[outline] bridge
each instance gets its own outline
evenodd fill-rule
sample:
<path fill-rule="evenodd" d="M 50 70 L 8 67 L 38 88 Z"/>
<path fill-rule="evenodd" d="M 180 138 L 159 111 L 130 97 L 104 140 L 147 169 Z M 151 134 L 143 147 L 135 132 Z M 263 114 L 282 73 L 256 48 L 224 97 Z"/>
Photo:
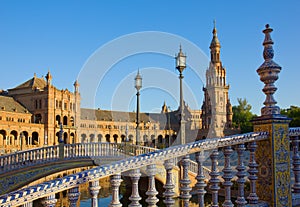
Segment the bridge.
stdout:
<path fill-rule="evenodd" d="M 94 168 L 31 186 L 8 192 L 0 196 L 0 206 L 5 207 L 19 206 L 30 207 L 35 200 L 39 200 L 40 206 L 54 207 L 56 202 L 55 194 L 67 190 L 71 207 L 75 207 L 79 197 L 79 184 L 88 183 L 93 207 L 97 207 L 97 197 L 100 187 L 99 179 L 110 176 L 110 183 L 112 190 L 112 197 L 109 207 L 120 207 L 119 188 L 122 181 L 122 174 L 128 174 L 132 182 L 132 193 L 130 197 L 130 207 L 141 206 L 138 185 L 141 174 L 141 169 L 145 168 L 149 181 L 146 201 L 150 207 L 156 206 L 158 193 L 154 182 L 158 166 L 163 165 L 165 169 L 164 198 L 164 202 L 167 207 L 174 206 L 175 189 L 174 176 L 174 167 L 179 167 L 179 196 L 184 206 L 188 206 L 192 191 L 189 171 L 193 168 L 196 172 L 196 182 L 195 187 L 198 198 L 199 206 L 205 206 L 204 197 L 207 192 L 211 194 L 211 206 L 215 207 L 219 206 L 219 194 L 222 188 L 224 195 L 224 201 L 221 205 L 226 207 L 239 206 L 300 206 L 300 158 L 298 149 L 299 145 L 300 128 L 289 128 L 290 119 L 281 115 L 273 95 L 277 89 L 274 84 L 278 77 L 281 67 L 272 60 L 274 53 L 272 46 L 273 42 L 270 36 L 271 28 L 266 24 L 264 46 L 264 62 L 257 71 L 265 85 L 263 91 L 266 95 L 266 100 L 261 111 L 261 115 L 253 120 L 254 132 L 218 138 L 209 138 L 186 144 L 179 145 L 159 150 L 137 146 L 129 146 L 105 143 L 65 145 L 54 146 L 3 156 L 0 160 L 1 166 L 0 173 L 7 178 L 9 173 L 21 172 L 30 167 L 38 169 L 58 163 L 59 168 L 77 167 L 80 160 L 92 165 L 99 165 Z M 207 154 L 212 164 L 206 180 L 204 164 Z M 234 171 L 230 158 L 235 150 L 238 158 Z M 236 198 L 234 202 L 232 188 L 234 177 L 238 186 Z M 223 155 L 223 166 L 218 166 L 221 151 Z M 246 150 L 248 150 L 248 166 L 245 165 Z M 190 157 L 195 157 L 196 164 L 191 164 Z M 251 186 L 248 194 L 245 186 L 247 185 Z M 110 162 L 105 164 L 105 158 Z"/>

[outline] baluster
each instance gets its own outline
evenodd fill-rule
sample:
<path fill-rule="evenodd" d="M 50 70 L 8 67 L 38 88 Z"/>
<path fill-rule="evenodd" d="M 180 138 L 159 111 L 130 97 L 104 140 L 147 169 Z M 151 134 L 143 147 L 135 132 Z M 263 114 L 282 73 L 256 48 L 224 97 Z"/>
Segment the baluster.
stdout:
<path fill-rule="evenodd" d="M 236 201 L 235 201 L 238 207 L 241 207 L 246 205 L 247 203 L 244 196 L 244 188 L 246 172 L 246 168 L 244 164 L 244 154 L 245 148 L 244 144 L 240 144 L 238 145 L 237 146 L 238 160 L 238 164 L 236 168 L 238 172 L 236 174 L 238 178 L 237 180 L 238 186 L 238 196 Z"/>
<path fill-rule="evenodd" d="M 149 197 L 146 200 L 147 204 L 148 202 L 148 207 L 154 207 L 158 206 L 156 204 L 159 200 L 156 196 L 158 193 L 155 186 L 155 182 L 156 166 L 157 165 L 153 164 L 147 166 L 148 182 L 148 192 L 147 190 L 146 195 Z"/>
<path fill-rule="evenodd" d="M 33 202 L 28 202 L 22 205 L 20 206 L 25 207 L 33 207 Z"/>
<path fill-rule="evenodd" d="M 110 180 L 112 191 L 112 199 L 110 203 L 109 207 L 121 207 L 122 205 L 119 200 L 119 188 L 121 184 L 122 180 L 121 178 L 121 174 L 114 174 L 116 175 L 112 175 Z"/>
<path fill-rule="evenodd" d="M 250 184 L 250 193 L 248 197 L 246 198 L 249 200 L 249 204 L 257 204 L 259 199 L 256 193 L 256 180 L 258 179 L 256 175 L 258 172 L 257 168 L 258 166 L 258 165 L 255 160 L 255 153 L 257 146 L 256 142 L 251 142 L 248 144 L 248 148 L 250 152 L 250 157 L 248 167 L 249 165 L 249 171 L 248 169 Z"/>
<path fill-rule="evenodd" d="M 230 164 L 230 156 L 232 155 L 233 151 L 231 147 L 232 146 L 227 146 L 223 148 L 224 157 L 225 161 L 224 165 L 224 169 L 222 170 L 224 174 L 223 173 L 223 178 L 224 180 L 223 185 L 225 189 L 225 200 L 222 206 L 225 207 L 232 207 L 234 206 L 231 200 L 231 187 L 233 184 L 231 181 L 233 177 L 233 171 Z"/>
<path fill-rule="evenodd" d="M 198 199 L 199 207 L 204 207 L 204 196 L 206 192 L 205 190 L 206 184 L 204 181 L 205 178 L 203 168 L 203 163 L 205 160 L 204 151 L 201 151 L 196 153 L 196 161 L 198 165 L 198 172 L 196 177 L 197 181 L 196 185 L 197 189 Z"/>
<path fill-rule="evenodd" d="M 220 181 L 218 177 L 220 174 L 217 167 L 218 167 L 218 160 L 219 153 L 217 149 L 215 150 L 213 150 L 210 156 L 211 162 L 212 163 L 211 167 L 211 171 L 209 174 L 211 178 L 210 178 L 209 182 L 210 184 L 209 189 L 211 190 L 212 196 L 212 202 L 211 207 L 218 207 L 218 190 L 220 189 L 219 185 Z"/>
<path fill-rule="evenodd" d="M 165 189 L 165 193 L 164 191 L 163 195 L 165 198 L 163 202 L 165 203 L 167 207 L 169 207 L 173 206 L 175 202 L 173 198 L 175 194 L 174 190 L 175 186 L 173 183 L 172 175 L 172 171 L 174 164 L 172 159 L 164 161 L 164 165 L 166 170 L 166 184 L 162 187 Z"/>
<path fill-rule="evenodd" d="M 91 207 L 98 207 L 98 198 L 97 200 L 99 192 L 99 191 L 101 187 L 99 185 L 99 180 L 97 180 L 89 182 L 89 190 L 91 197 Z"/>
<path fill-rule="evenodd" d="M 75 187 L 68 190 L 68 197 L 70 204 L 69 206 L 72 207 L 77 207 L 77 203 L 80 195 L 79 188 L 80 187 Z"/>
<path fill-rule="evenodd" d="M 132 201 L 129 206 L 130 207 L 141 207 L 141 203 L 140 205 L 139 200 L 141 200 L 141 197 L 139 196 L 138 187 L 138 182 L 141 176 L 140 169 L 133 169 L 135 170 L 131 170 L 131 172 L 129 174 L 130 178 L 131 176 L 132 186 L 132 193 L 130 197 L 128 199 Z"/>
<path fill-rule="evenodd" d="M 293 136 L 295 137 L 291 137 L 293 148 L 293 158 L 292 156 L 293 162 L 293 169 L 295 182 L 292 187 L 294 193 L 300 193 L 300 160 L 298 148 L 299 137 L 297 136 Z"/>
<path fill-rule="evenodd" d="M 41 205 L 44 207 L 55 207 L 55 205 L 57 201 L 57 199 L 55 199 L 55 194 L 52 194 L 46 197 L 41 200 Z"/>
<path fill-rule="evenodd" d="M 182 179 L 180 181 L 180 197 L 183 201 L 184 204 L 185 202 L 188 206 L 188 202 L 192 196 L 191 195 L 190 193 L 191 189 L 190 184 L 191 182 L 188 175 L 188 168 L 190 164 L 189 159 L 189 155 L 187 155 L 183 157 L 181 161 L 181 164 L 183 172 L 182 175 Z"/>

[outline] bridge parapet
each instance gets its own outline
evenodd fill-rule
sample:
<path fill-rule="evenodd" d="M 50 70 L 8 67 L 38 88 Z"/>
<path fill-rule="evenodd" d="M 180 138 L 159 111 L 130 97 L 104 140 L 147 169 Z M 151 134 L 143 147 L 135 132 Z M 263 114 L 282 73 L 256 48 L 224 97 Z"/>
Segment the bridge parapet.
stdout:
<path fill-rule="evenodd" d="M 6 173 L 16 170 L 20 169 L 24 169 L 33 166 L 38 166 L 40 165 L 54 163 L 60 160 L 79 159 L 84 159 L 103 158 L 108 157 L 115 158 L 119 157 L 124 158 L 127 156 L 131 156 L 148 153 L 156 150 L 157 149 L 148 147 L 132 145 L 127 145 L 116 143 L 77 143 L 75 144 L 68 144 L 52 146 L 37 148 L 31 150 L 21 151 L 6 155 L 0 157 L 0 175 Z M 62 147 L 62 155 L 60 155 L 60 147 Z"/>
<path fill-rule="evenodd" d="M 214 150 L 228 146 L 234 146 L 250 142 L 260 141 L 268 138 L 268 133 L 264 132 L 259 132 L 255 133 L 251 133 L 221 138 L 216 138 L 203 140 L 179 146 L 175 146 L 165 149 L 147 153 L 132 157 L 106 165 L 101 166 L 75 174 L 63 177 L 34 186 L 33 186 L 9 193 L 0 197 L 0 206 L 13 206 L 17 204 L 19 205 L 39 198 L 48 197 L 53 194 L 64 190 L 76 188 L 83 183 L 94 181 L 107 176 L 114 175 L 131 170 L 138 169 L 150 165 L 160 164 L 168 160 L 176 158 L 181 158 L 187 155 L 208 150 Z M 167 172 L 168 176 L 166 179 L 169 187 L 172 186 L 172 176 Z M 218 169 L 215 168 L 216 162 L 214 162 L 214 171 Z M 199 172 L 199 163 L 197 160 Z M 199 178 L 199 182 L 201 182 L 201 178 Z M 200 191 L 202 189 L 204 187 L 200 187 Z M 169 192 L 171 189 L 167 188 Z M 168 201 L 171 199 L 169 196 Z M 218 179 L 215 176 L 214 179 Z M 215 185 L 219 182 L 215 182 Z"/>

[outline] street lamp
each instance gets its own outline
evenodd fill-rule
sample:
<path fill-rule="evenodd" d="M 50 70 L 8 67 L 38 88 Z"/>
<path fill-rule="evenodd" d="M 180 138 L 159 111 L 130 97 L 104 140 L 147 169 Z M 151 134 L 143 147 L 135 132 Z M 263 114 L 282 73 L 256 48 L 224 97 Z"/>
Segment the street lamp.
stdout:
<path fill-rule="evenodd" d="M 182 80 L 184 76 L 182 74 L 184 70 L 186 67 L 186 56 L 183 54 L 182 49 L 180 44 L 180 48 L 179 52 L 175 58 L 176 60 L 176 67 L 180 74 L 179 73 L 180 85 L 180 144 L 185 144 L 185 127 L 184 112 L 184 108 L 183 93 L 182 84 Z"/>
<path fill-rule="evenodd" d="M 135 78 L 135 87 L 137 91 L 136 95 L 137 97 L 137 102 L 136 119 L 136 145 L 139 145 L 140 144 L 139 133 L 139 122 L 140 124 L 139 115 L 140 117 L 139 110 L 139 98 L 140 92 L 139 92 L 142 87 L 142 78 L 139 72 L 139 69 L 138 72 Z"/>

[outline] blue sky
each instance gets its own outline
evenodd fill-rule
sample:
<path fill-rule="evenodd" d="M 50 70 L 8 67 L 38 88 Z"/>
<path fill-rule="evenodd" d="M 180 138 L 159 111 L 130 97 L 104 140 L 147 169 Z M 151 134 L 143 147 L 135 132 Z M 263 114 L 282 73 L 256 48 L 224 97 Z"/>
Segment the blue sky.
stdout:
<path fill-rule="evenodd" d="M 219 39 L 221 43 L 221 59 L 227 71 L 227 82 L 231 85 L 229 94 L 233 105 L 237 104 L 237 98 L 246 98 L 253 108 L 254 113 L 259 114 L 265 97 L 261 91 L 263 85 L 259 80 L 256 70 L 263 62 L 262 51 L 263 31 L 265 23 L 269 23 L 274 30 L 272 36 L 274 43 L 275 55 L 274 59 L 282 68 L 279 79 L 275 84 L 278 88 L 275 98 L 281 108 L 286 108 L 292 105 L 300 105 L 299 83 L 300 70 L 298 65 L 300 44 L 298 38 L 300 34 L 299 22 L 300 18 L 300 1 L 233 1 L 229 2 L 219 1 L 160 1 L 156 0 L 102 1 L 9 1 L 1 0 L 0 5 L 0 66 L 1 70 L 0 83 L 0 88 L 5 89 L 12 88 L 29 79 L 36 73 L 40 77 L 50 70 L 53 76 L 53 83 L 57 88 L 73 90 L 74 80 L 79 78 L 86 66 L 99 51 L 105 52 L 105 45 L 116 42 L 120 37 L 132 34 L 153 31 L 175 36 L 174 46 L 166 46 L 162 40 L 157 41 L 157 45 L 174 51 L 174 56 L 181 43 L 189 64 L 189 59 L 192 55 L 189 47 L 185 44 L 185 40 L 194 44 L 204 52 L 203 56 L 199 58 L 200 63 L 199 68 L 188 67 L 184 72 L 185 82 L 186 100 L 193 109 L 200 109 L 203 99 L 202 89 L 204 82 L 197 74 L 205 72 L 206 66 L 205 56 L 209 56 L 209 46 L 212 36 L 213 20 L 216 19 Z M 133 86 L 133 79 L 139 67 L 145 84 L 141 92 L 141 111 L 158 111 L 165 100 L 172 110 L 177 108 L 179 96 L 178 73 L 175 69 L 173 57 L 154 51 L 127 56 L 121 59 L 109 68 L 95 68 L 90 74 L 92 78 L 105 70 L 95 90 L 95 99 L 89 102 L 83 93 L 82 107 L 92 107 L 105 109 L 124 110 L 131 111 L 135 110 L 135 90 Z M 109 61 L 109 57 L 114 56 L 114 51 L 110 51 L 106 57 L 99 55 L 97 60 L 101 62 Z M 128 51 L 133 46 L 129 43 L 119 47 L 117 52 Z M 85 85 L 81 88 L 90 88 Z M 135 47 L 140 44 L 135 42 Z M 89 77 L 85 78 L 89 83 Z"/>

